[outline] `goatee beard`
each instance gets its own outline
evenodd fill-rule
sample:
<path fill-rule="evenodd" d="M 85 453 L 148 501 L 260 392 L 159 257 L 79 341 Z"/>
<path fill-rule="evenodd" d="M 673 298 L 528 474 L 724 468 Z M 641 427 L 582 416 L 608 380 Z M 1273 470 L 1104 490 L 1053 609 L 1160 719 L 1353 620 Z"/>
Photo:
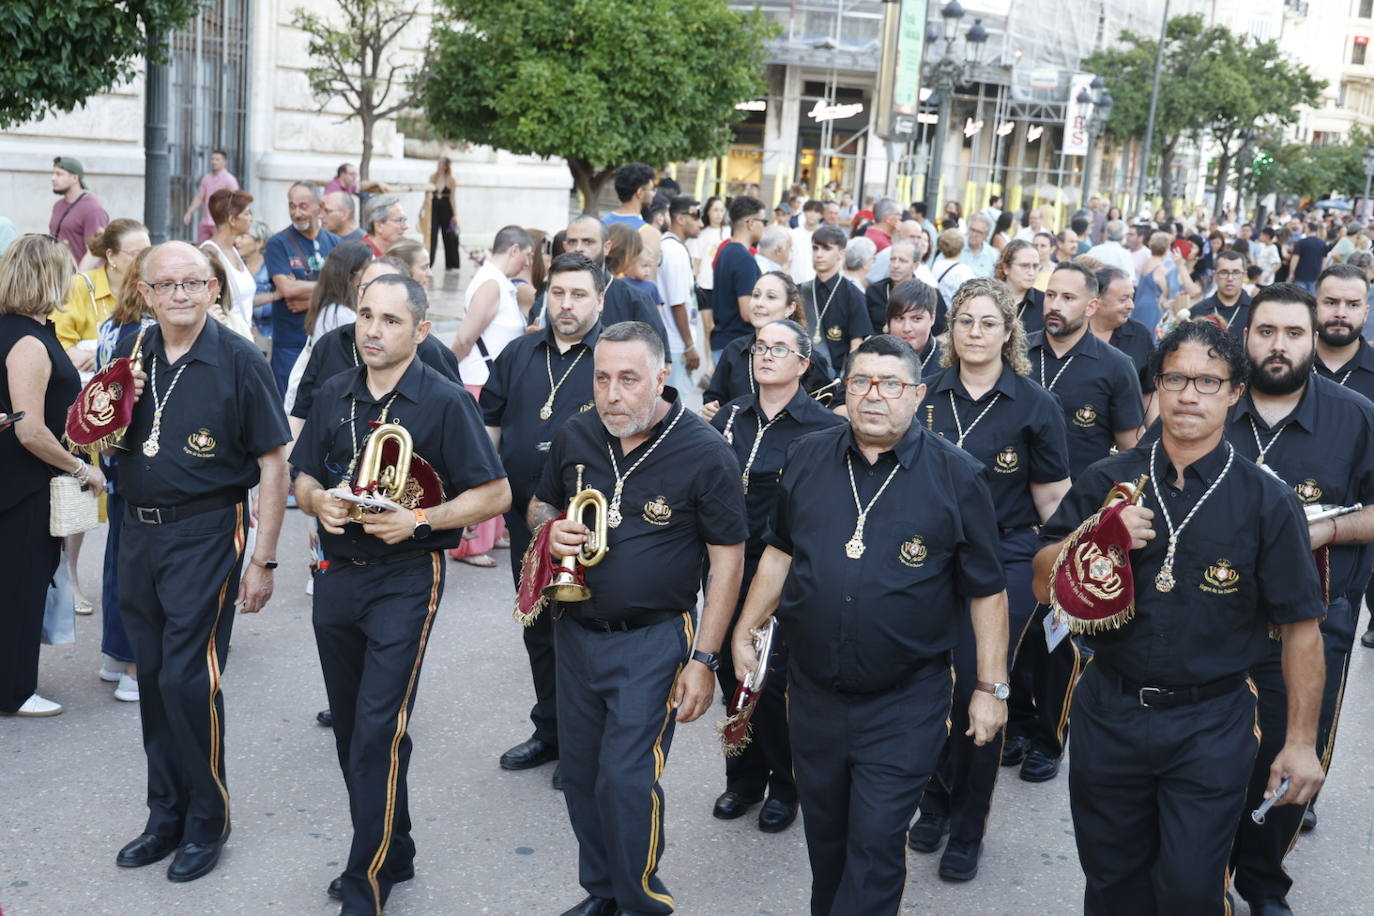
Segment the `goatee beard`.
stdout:
<path fill-rule="evenodd" d="M 1315 353 L 1310 353 L 1303 361 L 1289 368 L 1282 374 L 1278 376 L 1271 375 L 1266 368 L 1251 361 L 1251 371 L 1250 384 L 1261 393 L 1274 396 L 1283 396 L 1299 390 L 1307 383 L 1313 368 Z"/>

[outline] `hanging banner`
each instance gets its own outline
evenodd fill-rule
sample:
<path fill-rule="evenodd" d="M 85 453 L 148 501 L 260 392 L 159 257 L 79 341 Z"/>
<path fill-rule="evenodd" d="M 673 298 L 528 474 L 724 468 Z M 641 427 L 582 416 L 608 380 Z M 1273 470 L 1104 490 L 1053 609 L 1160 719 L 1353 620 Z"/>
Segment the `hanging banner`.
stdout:
<path fill-rule="evenodd" d="M 921 66 L 925 42 L 925 31 L 929 0 L 903 0 L 885 5 L 877 116 L 882 135 L 892 141 L 905 142 L 915 135 L 920 102 Z"/>
<path fill-rule="evenodd" d="M 1062 151 L 1064 155 L 1083 156 L 1087 154 L 1089 133 L 1088 126 L 1093 107 L 1091 103 L 1079 103 L 1078 98 L 1084 91 L 1090 92 L 1090 86 L 1094 78 L 1094 74 L 1076 73 L 1071 77 L 1065 111 Z"/>

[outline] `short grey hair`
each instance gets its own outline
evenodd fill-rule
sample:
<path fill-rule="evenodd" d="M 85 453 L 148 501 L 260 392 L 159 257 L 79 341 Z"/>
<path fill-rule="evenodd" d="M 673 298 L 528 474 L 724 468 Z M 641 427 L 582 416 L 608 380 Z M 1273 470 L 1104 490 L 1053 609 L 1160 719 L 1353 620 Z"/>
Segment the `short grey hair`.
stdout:
<path fill-rule="evenodd" d="M 352 194 L 345 191 L 334 191 L 325 195 L 325 198 L 333 197 L 339 200 L 343 209 L 345 209 L 350 217 L 355 216 L 357 211 L 356 201 Z"/>
<path fill-rule="evenodd" d="M 874 222 L 881 222 L 891 215 L 899 214 L 901 210 L 901 205 L 895 199 L 888 197 L 884 197 L 877 200 L 873 208 Z"/>
<path fill-rule="evenodd" d="M 876 245 L 871 239 L 861 236 L 850 239 L 845 246 L 844 268 L 848 270 L 857 270 L 876 256 Z"/>
<path fill-rule="evenodd" d="M 1111 241 L 1120 242 L 1124 239 L 1126 232 L 1126 228 L 1124 222 L 1120 220 L 1111 220 L 1105 224 L 1106 238 Z"/>
<path fill-rule="evenodd" d="M 387 220 L 386 214 L 390 207 L 400 203 L 400 198 L 396 195 L 384 194 L 373 196 L 368 200 L 363 214 L 362 227 L 367 234 L 372 235 L 375 222 Z"/>
<path fill-rule="evenodd" d="M 1345 263 L 1350 266 L 1364 269 L 1368 269 L 1374 266 L 1374 253 L 1366 251 L 1356 251 L 1347 256 Z"/>
<path fill-rule="evenodd" d="M 985 234 L 991 232 L 992 224 L 985 215 L 977 214 L 969 219 L 968 224 L 971 229 L 974 223 L 981 223 L 984 227 Z"/>
<path fill-rule="evenodd" d="M 288 189 L 288 197 L 290 192 L 298 188 L 303 188 L 309 190 L 317 203 L 322 200 L 322 187 L 315 182 L 300 180 L 292 183 Z"/>
<path fill-rule="evenodd" d="M 603 330 L 598 336 L 598 345 L 603 342 L 622 342 L 637 341 L 642 343 L 649 349 L 653 364 L 658 365 L 665 363 L 665 353 L 663 341 L 656 330 L 649 324 L 638 321 L 623 321 L 611 325 Z"/>
<path fill-rule="evenodd" d="M 910 250 L 913 261 L 919 260 L 918 248 L 915 243 L 904 239 L 893 241 L 889 248 L 890 253 L 894 253 L 899 246 Z"/>
<path fill-rule="evenodd" d="M 763 234 L 757 246 L 758 251 L 764 253 L 775 251 L 789 244 L 791 240 L 791 229 L 784 224 L 776 224 L 769 227 Z"/>

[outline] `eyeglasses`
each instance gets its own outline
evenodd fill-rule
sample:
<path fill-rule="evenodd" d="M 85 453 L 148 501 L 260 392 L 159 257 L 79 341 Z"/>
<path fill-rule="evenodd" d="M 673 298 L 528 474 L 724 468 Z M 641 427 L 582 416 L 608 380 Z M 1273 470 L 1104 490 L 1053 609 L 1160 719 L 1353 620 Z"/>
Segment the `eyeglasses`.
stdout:
<path fill-rule="evenodd" d="M 1156 376 L 1157 385 L 1167 391 L 1180 392 L 1186 389 L 1190 381 L 1199 395 L 1210 395 L 1218 393 L 1224 383 L 1228 382 L 1230 378 L 1219 378 L 1211 375 L 1189 376 L 1179 373 L 1163 373 Z"/>
<path fill-rule="evenodd" d="M 894 399 L 900 397 L 907 387 L 921 387 L 916 383 L 909 383 L 896 379 L 873 379 L 866 376 L 849 376 L 844 379 L 847 393 L 856 397 L 866 397 L 876 387 L 880 395 L 886 399 Z"/>
<path fill-rule="evenodd" d="M 196 295 L 207 288 L 209 281 L 202 279 L 192 278 L 182 282 L 162 281 L 146 284 L 156 295 L 165 297 L 172 294 L 175 289 L 179 288 L 188 295 Z"/>
<path fill-rule="evenodd" d="M 1011 267 L 1027 270 L 1038 270 L 1040 265 L 1039 260 L 1035 261 L 1026 261 L 1012 262 Z"/>
<path fill-rule="evenodd" d="M 990 334 L 1004 327 L 1004 323 L 999 319 L 987 317 L 976 321 L 971 315 L 964 314 L 954 318 L 954 323 L 962 332 L 967 333 L 971 331 L 976 323 L 984 334 Z"/>
<path fill-rule="evenodd" d="M 746 222 L 751 221 L 756 221 L 761 223 L 766 226 L 769 224 L 769 220 L 763 216 L 760 215 L 747 218 Z"/>
<path fill-rule="evenodd" d="M 402 217 L 388 218 L 385 221 L 404 227 L 408 225 L 408 218 L 404 216 L 400 216 Z"/>
<path fill-rule="evenodd" d="M 768 345 L 761 343 L 756 343 L 750 347 L 750 353 L 756 356 L 760 356 L 766 353 L 776 358 L 781 359 L 793 354 L 802 355 L 794 350 L 782 345 Z"/>
<path fill-rule="evenodd" d="M 1245 275 L 1243 271 L 1235 270 L 1219 271 L 1214 272 L 1217 279 L 1240 279 Z"/>

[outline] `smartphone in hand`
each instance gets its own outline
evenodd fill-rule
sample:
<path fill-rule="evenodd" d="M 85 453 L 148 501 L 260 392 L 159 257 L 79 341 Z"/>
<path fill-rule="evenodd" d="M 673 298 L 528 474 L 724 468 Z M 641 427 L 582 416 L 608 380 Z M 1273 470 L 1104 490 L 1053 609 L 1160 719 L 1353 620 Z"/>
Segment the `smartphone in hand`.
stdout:
<path fill-rule="evenodd" d="M 26 412 L 22 411 L 15 412 L 17 413 L 6 415 L 0 415 L 0 431 L 7 429 L 20 420 L 24 418 Z"/>

